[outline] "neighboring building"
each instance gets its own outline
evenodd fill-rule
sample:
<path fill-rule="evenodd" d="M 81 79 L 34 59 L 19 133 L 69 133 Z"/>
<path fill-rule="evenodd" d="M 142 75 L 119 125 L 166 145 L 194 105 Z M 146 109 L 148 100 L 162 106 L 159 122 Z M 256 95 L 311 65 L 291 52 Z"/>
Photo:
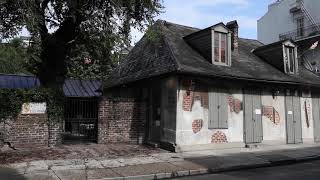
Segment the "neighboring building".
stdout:
<path fill-rule="evenodd" d="M 21 36 L 16 38 L 21 39 L 23 47 L 25 47 L 25 48 L 29 46 L 30 46 L 33 41 L 32 41 L 30 36 Z M 5 44 L 9 43 L 12 39 L 12 38 L 8 39 L 0 39 L 0 44 Z"/>
<path fill-rule="evenodd" d="M 127 59 L 112 74 L 105 86 L 104 93 L 100 103 L 99 128 L 106 132 L 99 132 L 99 141 L 104 143 L 115 142 L 144 142 L 152 144 L 158 144 L 162 147 L 176 151 L 183 151 L 201 149 L 235 147 L 244 147 L 245 145 L 261 143 L 265 144 L 272 143 L 287 144 L 320 141 L 320 114 L 319 98 L 320 78 L 300 64 L 298 57 L 298 51 L 296 43 L 290 40 L 284 40 L 268 45 L 264 45 L 256 40 L 238 38 L 238 25 L 236 21 L 230 22 L 226 25 L 220 23 L 202 30 L 158 20 L 152 28 L 159 36 L 156 41 L 144 36 L 130 52 Z"/>
<path fill-rule="evenodd" d="M 299 47 L 299 53 L 301 61 L 305 67 L 311 71 L 312 71 L 320 76 L 320 33 L 319 35 L 311 36 L 301 39 L 295 41 L 296 43 Z M 311 47 L 314 46 L 313 48 Z"/>
<path fill-rule="evenodd" d="M 31 45 L 32 41 L 30 36 L 20 36 L 21 41 L 22 40 L 24 48 L 25 47 L 27 47 Z"/>
<path fill-rule="evenodd" d="M 298 40 L 313 35 L 320 34 L 320 13 L 319 9 L 320 5 L 320 0 L 278 0 L 277 2 L 273 3 L 268 6 L 268 12 L 262 17 L 258 21 L 258 40 L 265 44 L 276 42 L 280 40 L 289 39 Z"/>

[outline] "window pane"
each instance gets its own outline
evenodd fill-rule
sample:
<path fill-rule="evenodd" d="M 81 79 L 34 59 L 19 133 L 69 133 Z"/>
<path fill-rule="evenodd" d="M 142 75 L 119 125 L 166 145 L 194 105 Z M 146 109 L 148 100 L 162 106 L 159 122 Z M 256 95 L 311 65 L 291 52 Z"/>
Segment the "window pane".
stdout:
<path fill-rule="evenodd" d="M 289 58 L 290 68 L 290 72 L 294 73 L 294 68 L 295 70 L 294 66 L 295 68 L 295 64 L 294 49 L 293 48 L 289 48 Z"/>
<path fill-rule="evenodd" d="M 214 35 L 214 60 L 215 62 L 219 62 L 220 61 L 219 58 L 219 47 L 220 49 L 219 44 L 219 33 L 215 32 Z"/>
<path fill-rule="evenodd" d="M 284 58 L 285 64 L 285 71 L 288 72 L 289 72 L 289 57 L 288 50 L 286 47 L 284 52 L 285 56 Z"/>
<path fill-rule="evenodd" d="M 227 35 L 225 34 L 221 34 L 221 61 L 222 63 L 226 63 L 227 51 Z"/>
<path fill-rule="evenodd" d="M 297 18 L 297 36 L 300 37 L 304 35 L 304 19 L 303 18 L 299 18 L 298 20 Z"/>

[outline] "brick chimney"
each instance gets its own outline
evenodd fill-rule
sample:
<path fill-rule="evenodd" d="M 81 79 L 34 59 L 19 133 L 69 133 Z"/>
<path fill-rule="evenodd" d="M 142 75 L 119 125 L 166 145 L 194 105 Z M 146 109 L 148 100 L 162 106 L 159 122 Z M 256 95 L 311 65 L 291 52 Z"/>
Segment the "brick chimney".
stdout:
<path fill-rule="evenodd" d="M 233 21 L 231 21 L 226 24 L 226 27 L 232 31 L 231 40 L 232 44 L 231 47 L 232 51 L 234 51 L 238 52 L 238 31 L 239 27 L 237 21 L 235 20 Z"/>

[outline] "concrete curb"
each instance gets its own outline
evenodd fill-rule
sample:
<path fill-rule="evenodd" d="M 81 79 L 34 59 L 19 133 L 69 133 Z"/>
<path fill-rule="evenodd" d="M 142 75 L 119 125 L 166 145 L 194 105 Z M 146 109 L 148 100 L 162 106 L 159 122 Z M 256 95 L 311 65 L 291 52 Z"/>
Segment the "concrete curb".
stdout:
<path fill-rule="evenodd" d="M 159 179 L 163 179 L 176 178 L 188 176 L 192 176 L 210 174 L 226 172 L 242 170 L 247 169 L 253 169 L 267 167 L 280 166 L 293 164 L 301 162 L 304 162 L 318 160 L 320 159 L 320 155 L 312 155 L 314 156 L 309 156 L 298 158 L 289 158 L 284 160 L 274 161 L 269 161 L 265 163 L 255 164 L 250 164 L 233 166 L 220 168 L 203 169 L 193 170 L 186 170 L 178 171 L 170 173 L 161 173 L 145 175 L 132 176 L 122 177 L 107 178 L 99 179 L 95 179 L 98 180 L 120 180 L 118 179 L 127 180 L 140 180 Z"/>

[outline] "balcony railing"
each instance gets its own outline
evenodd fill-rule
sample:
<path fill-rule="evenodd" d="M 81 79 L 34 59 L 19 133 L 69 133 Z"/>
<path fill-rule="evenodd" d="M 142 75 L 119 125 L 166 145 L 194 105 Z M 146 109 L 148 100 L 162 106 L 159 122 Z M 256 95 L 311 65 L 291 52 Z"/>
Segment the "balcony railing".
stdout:
<path fill-rule="evenodd" d="M 317 27 L 318 26 L 319 28 L 320 24 L 316 24 L 314 25 L 313 25 L 299 29 L 280 34 L 279 37 L 280 40 L 290 39 L 294 40 L 298 40 L 304 38 L 315 35 L 320 34 L 320 32 Z"/>

